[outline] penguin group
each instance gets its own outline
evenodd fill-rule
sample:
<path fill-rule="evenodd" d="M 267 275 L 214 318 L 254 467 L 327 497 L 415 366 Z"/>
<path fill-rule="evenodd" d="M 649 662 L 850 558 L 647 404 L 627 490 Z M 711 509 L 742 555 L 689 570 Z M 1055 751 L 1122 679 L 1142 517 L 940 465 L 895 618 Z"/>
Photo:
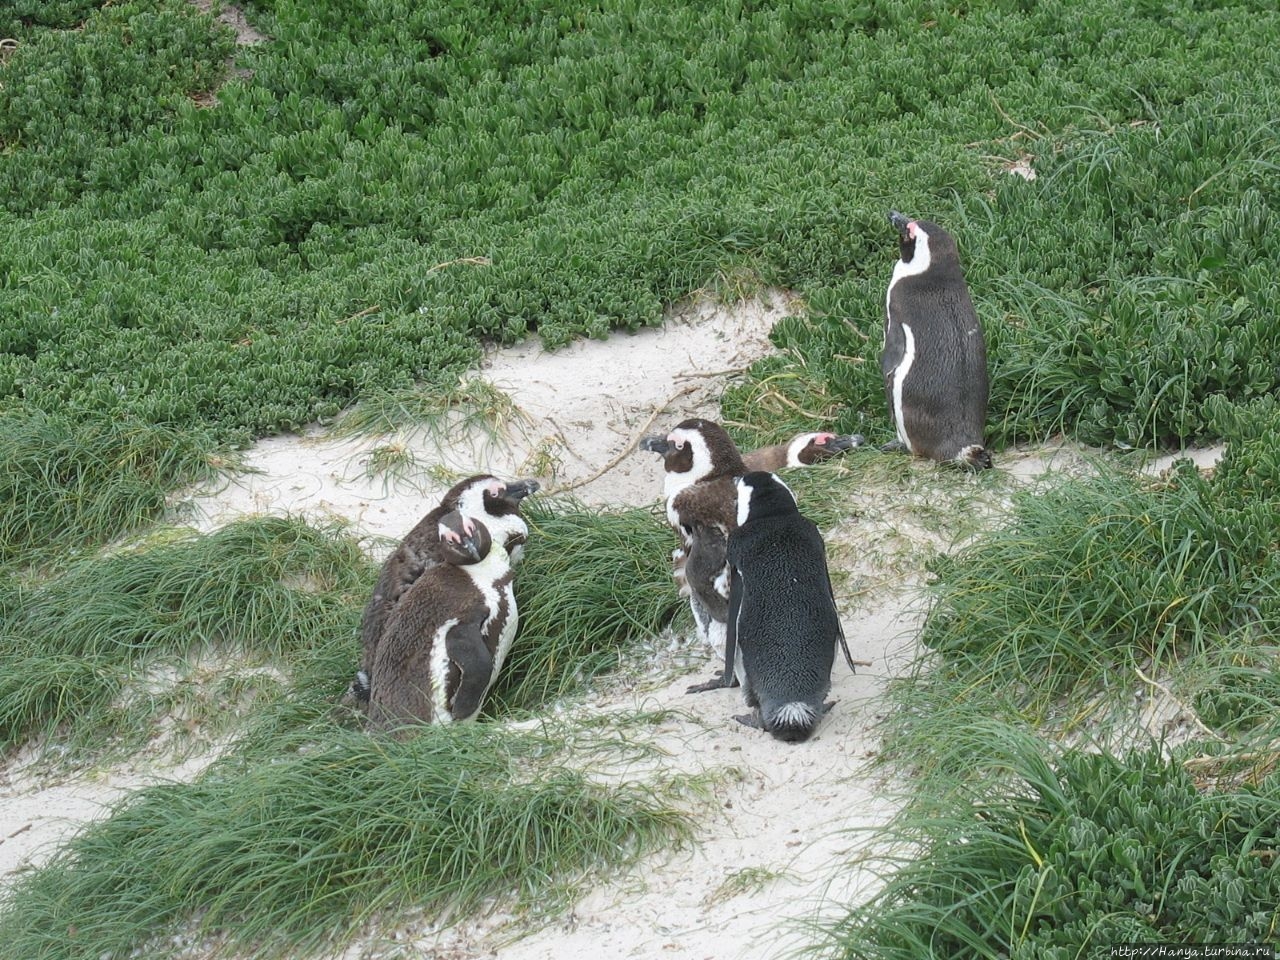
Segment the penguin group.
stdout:
<path fill-rule="evenodd" d="M 863 436 L 808 431 L 784 443 L 741 453 L 723 426 L 705 418 L 689 418 L 663 435 L 645 436 L 637 446 L 662 458 L 665 515 L 678 540 L 672 553 L 673 577 L 689 604 L 696 632 L 722 667 L 714 678 L 688 688 L 691 693 L 738 686 L 750 712 L 734 719 L 788 743 L 808 740 L 831 705 L 826 702 L 837 644 L 853 670 L 828 571 L 824 540 L 777 471 L 817 464 L 866 445 Z M 445 723 L 475 718 L 501 668 L 519 623 L 512 580 L 529 530 L 520 512 L 521 502 L 540 486 L 533 479 L 507 482 L 483 473 L 455 484 L 384 562 L 361 620 L 361 664 L 349 689 L 350 699 L 367 709 L 371 728 L 391 730 L 414 722 Z M 940 225 L 890 211 L 889 220 L 899 236 L 899 254 L 886 293 L 881 372 L 896 439 L 880 448 L 977 470 L 993 466 L 984 436 L 989 391 L 984 335 L 964 278 L 955 241 Z"/>
<path fill-rule="evenodd" d="M 512 580 L 529 531 L 520 511 L 521 501 L 540 487 L 532 478 L 509 483 L 490 475 L 477 475 L 456 483 L 409 533 L 383 564 L 361 620 L 362 661 L 349 690 L 352 701 L 366 707 L 372 727 L 385 730 L 413 722 L 446 723 L 475 717 L 501 668 L 519 623 Z"/>

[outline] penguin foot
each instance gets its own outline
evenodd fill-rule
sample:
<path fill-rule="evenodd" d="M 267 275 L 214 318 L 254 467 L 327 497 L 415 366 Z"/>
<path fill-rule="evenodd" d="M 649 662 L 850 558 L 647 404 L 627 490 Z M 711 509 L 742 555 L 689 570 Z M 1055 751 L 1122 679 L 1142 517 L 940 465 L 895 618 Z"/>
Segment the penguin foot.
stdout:
<path fill-rule="evenodd" d="M 751 713 L 753 714 L 734 715 L 733 719 L 745 726 L 755 729 L 763 729 L 758 713 Z"/>
<path fill-rule="evenodd" d="M 713 679 L 703 683 L 690 686 L 685 690 L 688 694 L 706 692 L 719 689 L 737 687 L 739 684 L 737 677 L 730 673 L 726 683 L 725 672 L 720 672 Z"/>
<path fill-rule="evenodd" d="M 902 441 L 896 439 L 880 446 L 880 451 L 887 453 L 911 453 L 910 448 Z"/>
<path fill-rule="evenodd" d="M 824 716 L 831 711 L 832 708 L 836 705 L 836 701 L 827 701 L 822 706 L 822 713 Z"/>

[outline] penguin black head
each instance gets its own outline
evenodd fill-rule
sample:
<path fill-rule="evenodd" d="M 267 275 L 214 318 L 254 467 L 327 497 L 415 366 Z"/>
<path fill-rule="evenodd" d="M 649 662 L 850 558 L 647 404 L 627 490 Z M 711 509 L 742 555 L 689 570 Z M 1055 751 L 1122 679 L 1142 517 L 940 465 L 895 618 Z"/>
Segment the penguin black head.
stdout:
<path fill-rule="evenodd" d="M 797 502 L 791 490 L 777 475 L 764 471 L 754 471 L 736 479 L 737 497 L 737 518 L 739 527 L 752 520 L 773 516 L 791 514 L 798 512 Z"/>
<path fill-rule="evenodd" d="M 641 440 L 639 448 L 660 454 L 664 460 L 664 467 L 668 474 L 679 474 L 687 484 L 715 477 L 741 475 L 745 470 L 739 451 L 723 427 L 712 421 L 701 418 L 692 418 L 681 422 L 666 437 L 650 436 Z"/>
<path fill-rule="evenodd" d="M 438 525 L 438 535 L 442 556 L 445 562 L 454 565 L 468 565 L 476 563 L 486 558 L 493 544 L 488 528 L 481 522 L 456 510 L 443 515 Z"/>
<path fill-rule="evenodd" d="M 450 490 L 442 500 L 442 506 L 459 511 L 469 517 L 501 517 L 519 513 L 520 501 L 540 488 L 538 482 L 530 479 L 507 483 L 492 475 L 478 475 L 462 481 Z"/>
<path fill-rule="evenodd" d="M 930 221 L 910 219 L 896 211 L 891 211 L 888 217 L 890 222 L 899 233 L 900 243 L 900 260 L 910 274 L 923 273 L 937 263 L 949 261 L 958 262 L 958 253 L 954 239 L 939 225 Z"/>

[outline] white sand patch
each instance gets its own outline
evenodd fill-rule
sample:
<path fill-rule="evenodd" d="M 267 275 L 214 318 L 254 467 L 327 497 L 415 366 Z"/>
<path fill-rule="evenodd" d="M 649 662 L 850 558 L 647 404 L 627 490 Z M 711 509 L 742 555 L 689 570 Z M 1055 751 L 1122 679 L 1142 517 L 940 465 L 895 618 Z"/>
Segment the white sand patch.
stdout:
<path fill-rule="evenodd" d="M 566 491 L 590 504 L 646 505 L 661 496 L 661 464 L 656 456 L 633 450 L 645 430 L 663 431 L 688 416 L 718 415 L 718 401 L 728 377 L 773 350 L 767 337 L 774 323 L 791 311 L 791 298 L 775 291 L 732 308 L 706 302 L 679 310 L 661 327 L 614 335 L 603 341 L 582 341 L 548 353 L 534 340 L 488 354 L 478 373 L 512 398 L 520 416 L 496 437 L 475 426 L 444 439 L 424 431 L 409 435 L 335 438 L 322 428 L 260 441 L 245 456 L 249 471 L 193 499 L 198 527 L 211 530 L 247 513 L 302 514 L 311 518 L 342 517 L 360 532 L 397 541 L 431 508 L 452 479 L 486 471 L 507 479 L 532 476 L 543 484 L 544 492 Z M 391 443 L 401 445 L 420 467 L 410 484 L 369 472 L 365 465 L 372 452 Z"/>
<path fill-rule="evenodd" d="M 170 767 L 158 768 L 146 762 L 93 771 L 70 782 L 50 782 L 19 759 L 11 761 L 0 773 L 0 884 L 8 883 L 25 865 L 39 865 L 55 853 L 58 845 L 84 823 L 106 816 L 112 805 L 129 793 L 148 785 L 167 780 L 191 780 L 213 760 L 212 754 L 194 758 Z"/>

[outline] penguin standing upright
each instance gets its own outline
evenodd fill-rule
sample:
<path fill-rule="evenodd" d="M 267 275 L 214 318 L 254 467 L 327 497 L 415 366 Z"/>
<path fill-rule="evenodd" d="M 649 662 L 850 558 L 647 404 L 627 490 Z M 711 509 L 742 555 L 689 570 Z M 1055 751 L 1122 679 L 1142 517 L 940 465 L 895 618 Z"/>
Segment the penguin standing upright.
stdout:
<path fill-rule="evenodd" d="M 440 503 L 416 524 L 384 562 L 362 617 L 361 628 L 362 651 L 360 668 L 348 692 L 358 704 L 369 700 L 370 673 L 385 624 L 400 599 L 425 572 L 442 563 L 438 531 L 441 519 L 456 510 L 463 518 L 480 520 L 486 525 L 489 535 L 505 549 L 512 565 L 518 562 L 529 530 L 520 512 L 521 501 L 540 487 L 536 480 L 528 479 L 506 483 L 491 475 L 482 474 L 464 479 L 447 491 Z"/>
<path fill-rule="evenodd" d="M 422 574 L 404 594 L 387 619 L 371 670 L 369 720 L 376 729 L 416 720 L 439 723 L 471 719 L 479 712 L 487 691 L 500 670 L 518 624 L 509 555 L 501 542 L 493 540 L 485 524 L 456 511 L 443 516 L 438 525 L 437 563 Z"/>
<path fill-rule="evenodd" d="M 668 520 L 681 539 L 681 547 L 673 553 L 677 583 L 683 578 L 699 635 L 720 660 L 724 659 L 725 624 L 728 612 L 727 582 L 725 577 L 727 538 L 737 523 L 734 479 L 747 471 L 738 449 L 721 425 L 699 417 L 682 421 L 668 435 L 644 437 L 639 446 L 663 457 L 665 470 L 664 487 Z M 692 693 L 734 684 L 734 669 L 729 669 L 714 681 L 689 688 Z"/>
<path fill-rule="evenodd" d="M 782 468 L 807 466 L 822 462 L 865 444 L 864 438 L 858 434 L 840 436 L 829 432 L 810 432 L 797 435 L 786 443 L 758 448 L 742 455 L 745 466 L 748 471 L 762 470 L 772 472 Z"/>
<path fill-rule="evenodd" d="M 977 469 L 992 466 L 984 438 L 989 389 L 984 335 L 964 278 L 955 241 L 943 228 L 929 221 L 911 220 L 894 210 L 888 217 L 900 236 L 900 253 L 886 295 L 886 314 L 881 367 L 888 401 L 899 438 L 895 446 L 938 461 L 962 463 Z"/>
<path fill-rule="evenodd" d="M 745 724 L 763 729 L 779 740 L 792 742 L 808 740 L 824 712 L 836 644 L 840 643 L 851 668 L 853 663 L 845 643 L 828 572 L 824 542 L 816 526 L 799 512 L 793 493 L 775 474 L 755 470 L 736 481 L 738 525 L 728 537 L 729 597 L 727 657 L 740 650 L 744 670 L 743 695 L 753 714 L 735 718 Z"/>

